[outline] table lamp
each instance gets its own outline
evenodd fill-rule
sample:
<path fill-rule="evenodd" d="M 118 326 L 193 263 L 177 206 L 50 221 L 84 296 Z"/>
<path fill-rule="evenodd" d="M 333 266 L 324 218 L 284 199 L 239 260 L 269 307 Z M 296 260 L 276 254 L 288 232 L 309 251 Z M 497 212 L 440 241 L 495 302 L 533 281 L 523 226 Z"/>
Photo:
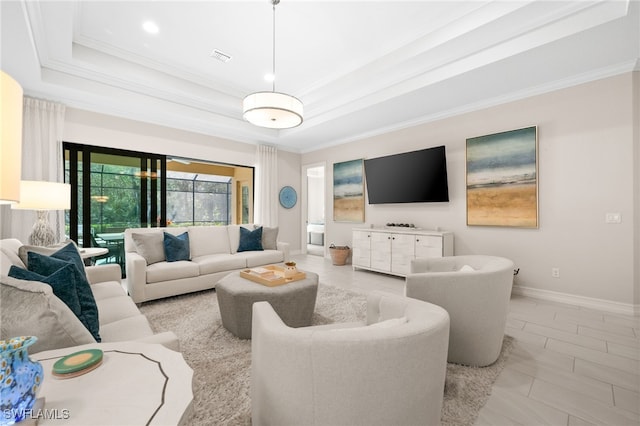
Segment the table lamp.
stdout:
<path fill-rule="evenodd" d="M 49 223 L 49 210 L 61 210 L 70 209 L 71 187 L 69 184 L 55 182 L 37 181 L 23 181 L 20 182 L 20 202 L 12 205 L 12 209 L 29 210 L 37 210 L 37 218 L 29 238 L 29 244 L 40 246 L 49 246 L 56 243 L 56 235 Z"/>
<path fill-rule="evenodd" d="M 13 203 L 18 202 L 20 197 L 22 134 L 23 92 L 21 86 L 11 77 L 3 71 L 0 71 L 0 93 L 1 97 L 0 108 L 0 204 Z"/>

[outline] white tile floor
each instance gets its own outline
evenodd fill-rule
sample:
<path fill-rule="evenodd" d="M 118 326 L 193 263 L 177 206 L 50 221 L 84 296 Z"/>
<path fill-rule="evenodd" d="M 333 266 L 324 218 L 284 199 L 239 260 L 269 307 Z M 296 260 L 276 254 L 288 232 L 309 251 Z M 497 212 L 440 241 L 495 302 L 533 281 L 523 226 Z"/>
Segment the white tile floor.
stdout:
<path fill-rule="evenodd" d="M 511 301 L 506 333 L 514 337 L 516 343 L 503 371 L 494 385 L 491 397 L 480 412 L 476 425 L 563 425 L 567 426 L 590 425 L 640 425 L 640 318 L 604 312 L 513 295 Z M 330 260 L 317 256 L 298 255 L 293 256 L 299 267 L 317 272 L 320 276 L 320 282 L 359 292 L 375 289 L 403 295 L 404 279 L 365 271 L 353 271 L 352 266 L 333 266 Z"/>

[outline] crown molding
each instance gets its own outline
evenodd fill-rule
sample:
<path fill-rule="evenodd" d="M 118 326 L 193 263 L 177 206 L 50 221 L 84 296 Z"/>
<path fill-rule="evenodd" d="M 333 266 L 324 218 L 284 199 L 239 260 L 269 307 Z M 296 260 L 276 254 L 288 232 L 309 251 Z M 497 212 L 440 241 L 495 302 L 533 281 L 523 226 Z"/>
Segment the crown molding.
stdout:
<path fill-rule="evenodd" d="M 434 114 L 426 115 L 417 119 L 400 122 L 390 126 L 379 127 L 366 132 L 363 132 L 316 146 L 311 149 L 305 149 L 301 153 L 307 153 L 326 148 L 378 136 L 461 115 L 474 112 L 544 94 L 619 75 L 636 70 L 639 61 L 630 61 L 563 79 L 515 92 L 474 103 L 464 105 Z"/>

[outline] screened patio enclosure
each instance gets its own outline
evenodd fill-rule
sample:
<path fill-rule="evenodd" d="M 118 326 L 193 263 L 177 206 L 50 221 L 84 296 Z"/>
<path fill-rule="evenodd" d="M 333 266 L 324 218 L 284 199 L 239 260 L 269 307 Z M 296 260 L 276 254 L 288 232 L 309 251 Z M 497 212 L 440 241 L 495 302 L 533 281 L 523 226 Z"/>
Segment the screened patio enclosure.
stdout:
<path fill-rule="evenodd" d="M 119 263 L 124 271 L 124 229 L 138 227 L 226 225 L 234 223 L 251 223 L 253 214 L 253 189 L 254 169 L 249 167 L 209 163 L 198 160 L 171 158 L 159 155 L 69 143 L 65 143 L 65 181 L 72 185 L 72 205 L 66 216 L 67 235 L 82 247 L 103 247 L 108 252 L 94 259 L 95 263 Z"/>

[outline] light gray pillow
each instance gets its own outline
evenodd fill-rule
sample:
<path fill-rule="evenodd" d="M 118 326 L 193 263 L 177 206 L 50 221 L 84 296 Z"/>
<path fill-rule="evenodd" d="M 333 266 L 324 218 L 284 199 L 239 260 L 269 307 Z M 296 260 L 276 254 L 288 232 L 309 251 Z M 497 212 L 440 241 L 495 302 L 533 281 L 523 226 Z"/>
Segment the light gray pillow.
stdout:
<path fill-rule="evenodd" d="M 2 302 L 2 309 L 0 313 L 0 334 L 4 339 L 19 336 L 36 336 L 38 340 L 29 350 L 33 353 L 97 342 L 88 330 L 65 304 L 53 294 L 52 287 L 45 283 L 21 280 L 9 277 L 2 276 L 0 286 L 0 298 Z"/>
<path fill-rule="evenodd" d="M 0 256 L 2 256 L 0 262 L 2 266 L 2 272 L 4 275 L 8 275 L 8 271 L 11 265 L 19 266 L 20 267 L 26 269 L 26 266 L 22 260 L 19 256 L 17 252 L 7 250 L 5 251 L 0 251 Z"/>
<path fill-rule="evenodd" d="M 136 246 L 136 251 L 143 257 L 144 257 L 148 265 L 164 261 L 166 260 L 163 241 L 164 236 L 162 232 L 150 232 L 148 233 L 132 233 L 131 236 Z"/>
<path fill-rule="evenodd" d="M 277 250 L 277 239 L 279 228 L 277 227 L 263 227 L 262 234 L 262 246 L 264 250 Z"/>
<path fill-rule="evenodd" d="M 70 242 L 78 249 L 77 245 L 74 241 L 70 239 L 66 239 L 66 240 L 56 244 L 50 246 L 42 247 L 44 246 L 22 245 L 18 250 L 18 255 L 22 261 L 24 265 L 28 268 L 28 252 L 34 252 L 43 255 L 50 256 L 56 252 L 69 244 Z"/>

